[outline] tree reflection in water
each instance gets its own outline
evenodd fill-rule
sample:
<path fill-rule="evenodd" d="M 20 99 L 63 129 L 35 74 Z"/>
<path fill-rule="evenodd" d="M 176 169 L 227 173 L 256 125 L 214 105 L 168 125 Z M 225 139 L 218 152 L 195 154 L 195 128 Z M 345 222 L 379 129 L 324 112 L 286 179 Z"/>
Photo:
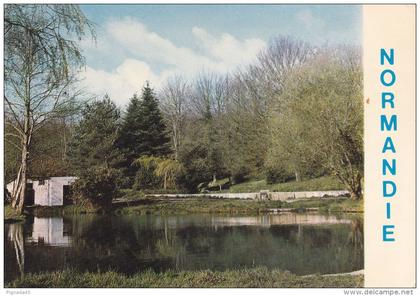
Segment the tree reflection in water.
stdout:
<path fill-rule="evenodd" d="M 222 270 L 258 266 L 288 270 L 296 274 L 327 273 L 349 272 L 363 268 L 363 221 L 359 219 L 341 219 L 329 216 L 301 214 L 266 217 L 254 216 L 247 217 L 204 215 L 167 216 L 135 215 L 108 216 L 102 215 L 78 215 L 54 220 L 57 225 L 63 222 L 63 227 L 48 227 L 58 233 L 43 237 L 51 237 L 55 240 L 38 240 L 31 237 L 34 232 L 41 236 L 40 227 L 35 225 L 42 218 L 34 219 L 34 224 L 18 225 L 8 225 L 9 238 L 6 244 L 7 263 L 5 281 L 9 281 L 23 272 L 35 272 L 71 269 L 82 271 L 101 271 L 112 270 L 127 274 L 149 269 L 157 271 L 171 270 L 198 270 L 203 269 Z M 56 240 L 66 236 L 71 238 L 68 244 L 58 244 Z M 41 225 L 49 225 L 49 221 L 42 221 Z"/>
<path fill-rule="evenodd" d="M 15 253 L 16 259 L 17 264 L 21 275 L 22 277 L 24 275 L 25 267 L 25 249 L 24 240 L 23 229 L 23 225 L 19 223 L 16 223 L 9 225 L 9 229 L 8 234 L 9 240 L 12 241 Z"/>

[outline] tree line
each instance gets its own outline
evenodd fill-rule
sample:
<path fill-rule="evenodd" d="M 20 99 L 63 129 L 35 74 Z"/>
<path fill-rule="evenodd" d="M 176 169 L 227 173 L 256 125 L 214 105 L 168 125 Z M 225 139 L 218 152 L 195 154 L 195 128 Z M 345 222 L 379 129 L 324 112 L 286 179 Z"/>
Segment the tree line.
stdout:
<path fill-rule="evenodd" d="M 241 182 L 252 176 L 264 177 L 269 184 L 332 175 L 342 182 L 353 198 L 360 198 L 362 194 L 363 164 L 363 127 L 362 74 L 360 48 L 351 46 L 315 46 L 291 37 L 279 36 L 272 39 L 267 47 L 260 52 L 253 63 L 225 74 L 202 71 L 194 77 L 172 76 L 156 91 L 148 81 L 139 94 L 134 94 L 125 110 L 118 108 L 113 101 L 121 98 L 99 98 L 80 105 L 77 92 L 73 90 L 71 98 L 61 95 L 63 106 L 51 102 L 42 106 L 51 113 L 39 112 L 43 123 L 33 135 L 33 142 L 26 146 L 19 138 L 11 136 L 6 143 L 6 177 L 10 180 L 22 175 L 23 153 L 29 154 L 27 169 L 32 178 L 58 174 L 75 174 L 80 177 L 74 186 L 85 195 L 102 196 L 106 201 L 121 188 L 191 192 L 211 187 L 218 179 L 227 178 L 231 184 Z M 18 124 L 25 126 L 24 119 L 35 115 L 34 110 L 14 116 L 14 105 L 7 103 L 6 108 L 6 130 L 14 135 Z M 43 77 L 46 92 L 51 85 L 49 77 Z M 71 27 L 76 35 L 84 31 L 77 27 Z M 80 17 L 75 21 L 83 20 L 86 27 L 90 22 Z M 96 189 L 102 186 L 107 188 L 105 193 Z M 6 79 L 6 86 L 14 90 L 13 83 L 8 84 Z M 15 146 L 24 148 L 25 152 L 14 149 Z"/>

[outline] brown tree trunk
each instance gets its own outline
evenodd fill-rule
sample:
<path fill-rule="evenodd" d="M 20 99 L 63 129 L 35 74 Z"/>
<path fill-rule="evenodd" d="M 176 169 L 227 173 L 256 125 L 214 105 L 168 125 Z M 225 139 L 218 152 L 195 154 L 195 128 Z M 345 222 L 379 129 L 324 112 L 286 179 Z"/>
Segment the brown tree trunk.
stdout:
<path fill-rule="evenodd" d="M 363 198 L 362 197 L 362 180 L 361 176 L 357 174 L 353 179 L 349 187 L 350 197 L 355 200 Z"/>

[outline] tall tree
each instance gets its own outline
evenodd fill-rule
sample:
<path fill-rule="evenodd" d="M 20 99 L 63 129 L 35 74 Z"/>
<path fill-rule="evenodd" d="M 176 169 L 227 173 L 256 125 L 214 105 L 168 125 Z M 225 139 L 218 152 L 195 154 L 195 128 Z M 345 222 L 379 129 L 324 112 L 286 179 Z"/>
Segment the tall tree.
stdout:
<path fill-rule="evenodd" d="M 206 151 L 206 155 L 204 161 L 212 176 L 213 182 L 216 182 L 217 177 L 225 174 L 225 166 L 223 158 L 223 149 L 222 136 L 224 132 L 223 119 L 226 108 L 226 101 L 228 81 L 227 77 L 217 75 L 210 73 L 200 73 L 197 78 L 194 85 L 194 92 L 192 101 L 193 109 L 196 114 L 198 120 L 198 124 L 201 128 L 200 137 L 201 144 L 203 144 Z"/>
<path fill-rule="evenodd" d="M 177 160 L 185 134 L 185 130 L 189 100 L 191 96 L 191 88 L 189 84 L 179 76 L 176 76 L 169 79 L 160 92 L 160 100 L 165 119 L 170 129 L 171 133 L 173 151 L 175 160 Z"/>
<path fill-rule="evenodd" d="M 89 32 L 93 33 L 91 24 L 77 5 L 57 5 L 11 4 L 5 6 L 4 33 L 5 54 L 4 58 L 5 72 L 5 92 L 4 96 L 6 116 L 12 120 L 5 121 L 14 130 L 6 135 L 6 139 L 11 137 L 19 139 L 18 148 L 21 154 L 20 166 L 12 196 L 12 205 L 21 213 L 23 212 L 28 174 L 28 160 L 33 136 L 48 120 L 68 114 L 74 108 L 73 99 L 79 95 L 77 91 L 70 93 L 70 87 L 75 81 L 75 72 L 84 62 L 77 41 Z"/>
<path fill-rule="evenodd" d="M 143 89 L 141 99 L 135 96 L 131 99 L 125 116 L 123 122 L 118 142 L 121 149 L 127 153 L 127 157 L 130 162 L 141 156 L 163 156 L 171 153 L 169 144 L 170 140 L 157 100 L 152 89 L 148 82 Z"/>
<path fill-rule="evenodd" d="M 362 198 L 363 159 L 363 110 L 362 87 L 362 73 L 360 51 L 356 48 L 328 48 L 320 52 L 318 56 L 290 74 L 284 85 L 284 90 L 278 105 L 274 110 L 273 117 L 277 119 L 272 123 L 278 127 L 275 137 L 278 142 L 274 143 L 277 149 L 283 149 L 284 143 L 291 148 L 279 153 L 285 155 L 292 161 L 296 159 L 309 162 L 315 160 L 343 183 L 353 199 Z"/>
<path fill-rule="evenodd" d="M 116 143 L 120 126 L 120 111 L 107 95 L 104 99 L 86 105 L 82 112 L 82 119 L 75 128 L 74 134 L 69 146 L 69 160 L 73 168 L 77 175 L 86 170 L 93 167 L 114 168 L 118 167 L 122 160 L 122 155 L 117 148 Z"/>

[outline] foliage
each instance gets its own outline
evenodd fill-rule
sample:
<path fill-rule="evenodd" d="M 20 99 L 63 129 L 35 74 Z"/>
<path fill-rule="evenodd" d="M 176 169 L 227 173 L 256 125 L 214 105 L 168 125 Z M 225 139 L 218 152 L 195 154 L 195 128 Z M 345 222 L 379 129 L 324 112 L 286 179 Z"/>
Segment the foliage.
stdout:
<path fill-rule="evenodd" d="M 132 161 L 137 158 L 144 155 L 155 156 L 163 156 L 169 154 L 170 150 L 168 137 L 165 124 L 152 88 L 147 83 L 143 90 L 141 100 L 135 95 L 130 101 L 127 111 L 123 119 L 122 127 L 119 136 L 118 142 L 121 149 L 125 150 L 127 155 L 128 161 Z"/>
<path fill-rule="evenodd" d="M 286 182 L 290 177 L 290 173 L 287 172 L 284 167 L 280 166 L 281 167 L 267 167 L 266 170 L 266 178 L 267 184 L 271 184 L 282 183 Z"/>
<path fill-rule="evenodd" d="M 82 111 L 81 121 L 75 127 L 74 133 L 70 143 L 69 152 L 69 160 L 77 175 L 81 174 L 90 168 L 95 167 L 117 168 L 123 159 L 123 154 L 116 148 L 116 142 L 120 125 L 120 111 L 107 95 L 105 98 L 91 103 L 86 104 Z"/>
<path fill-rule="evenodd" d="M 180 160 L 184 167 L 184 174 L 180 177 L 178 181 L 182 187 L 183 187 L 189 192 L 197 192 L 197 187 L 200 183 L 212 180 L 212 172 L 209 168 L 207 160 L 208 152 L 207 146 L 202 143 L 192 143 L 191 141 L 190 145 L 186 145 L 180 152 Z"/>
<path fill-rule="evenodd" d="M 93 208 L 99 208 L 107 210 L 111 208 L 112 200 L 115 196 L 117 192 L 117 188 L 116 183 L 120 173 L 114 169 L 103 167 L 93 167 L 87 169 L 80 174 L 79 177 L 72 186 L 74 198 L 76 199 L 76 203 L 85 206 Z"/>
<path fill-rule="evenodd" d="M 116 146 L 116 141 L 119 128 L 120 112 L 114 103 L 107 96 L 102 100 L 96 101 L 86 105 L 82 111 L 82 118 L 75 128 L 74 134 L 69 147 L 69 159 L 78 179 L 74 184 L 74 193 L 77 203 L 99 208 L 108 209 L 117 191 L 117 185 L 120 184 L 122 177 L 121 172 L 118 168 L 122 160 L 123 156 Z"/>
<path fill-rule="evenodd" d="M 161 178 L 156 175 L 155 172 L 159 158 L 151 156 L 152 157 L 144 156 L 133 162 L 133 166 L 138 167 L 133 186 L 133 190 L 138 190 L 151 189 L 155 188 L 159 186 L 161 182 Z"/>
<path fill-rule="evenodd" d="M 143 189 L 154 188 L 156 184 L 163 184 L 163 189 L 174 188 L 176 187 L 176 179 L 178 175 L 182 173 L 183 167 L 181 163 L 174 159 L 151 156 L 142 156 L 134 161 L 133 165 L 139 168 L 138 172 L 136 176 L 136 181 L 134 185 L 135 190 Z"/>
<path fill-rule="evenodd" d="M 33 178 L 44 178 L 54 176 L 62 176 L 71 175 L 72 173 L 69 169 L 67 156 L 68 148 L 68 144 L 71 137 L 72 127 L 71 118 L 51 119 L 43 125 L 33 136 L 31 145 L 29 150 L 28 165 L 28 173 Z M 8 141 L 5 141 L 5 181 L 8 183 L 16 179 L 19 170 L 21 159 L 21 154 L 19 150 L 15 148 L 19 141 L 17 138 L 12 138 Z M 6 124 L 5 127 L 6 133 L 11 131 L 10 125 Z M 11 140 L 15 144 L 10 144 Z"/>
<path fill-rule="evenodd" d="M 360 198 L 362 193 L 363 159 L 363 120 L 362 79 L 359 52 L 348 48 L 336 50 L 329 49 L 328 52 L 322 52 L 318 56 L 294 71 L 285 82 L 284 91 L 278 100 L 277 106 L 273 114 L 273 142 L 278 148 L 277 153 L 285 156 L 286 160 L 301 171 L 310 170 L 310 164 L 317 163 L 340 180 L 350 192 L 353 198 Z M 284 128 L 287 124 L 288 128 Z"/>

